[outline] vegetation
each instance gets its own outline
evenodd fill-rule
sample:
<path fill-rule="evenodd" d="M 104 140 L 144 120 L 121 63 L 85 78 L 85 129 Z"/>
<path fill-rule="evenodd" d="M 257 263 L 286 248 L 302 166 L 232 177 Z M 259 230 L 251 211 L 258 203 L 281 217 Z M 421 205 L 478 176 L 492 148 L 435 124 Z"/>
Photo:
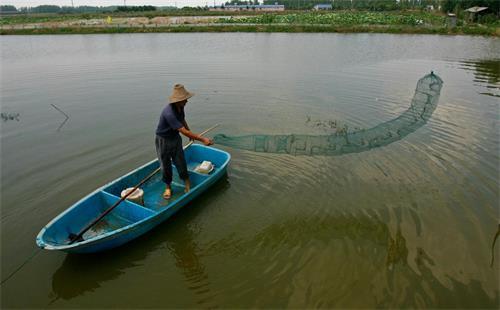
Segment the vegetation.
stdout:
<path fill-rule="evenodd" d="M 498 17 L 500 17 L 500 1 L 496 0 L 444 0 L 442 3 L 442 12 L 451 12 L 458 13 L 468 8 L 475 6 L 488 7 L 490 11 Z"/>
<path fill-rule="evenodd" d="M 156 11 L 156 7 L 155 6 L 145 5 L 143 6 L 121 6 L 117 7 L 116 11 L 119 12 L 139 12 L 152 11 Z"/>
<path fill-rule="evenodd" d="M 477 6 L 488 7 L 491 14 L 500 17 L 500 0 L 260 0 L 264 4 L 273 4 L 277 3 L 285 6 L 285 10 L 308 10 L 312 8 L 317 4 L 332 4 L 333 10 L 352 10 L 375 11 L 416 10 L 423 10 L 432 6 L 435 9 L 441 7 L 442 12 L 459 12 L 473 6 Z M 162 11 L 166 10 L 173 11 L 208 11 L 208 7 L 184 7 L 180 9 L 173 7 L 133 6 L 109 6 L 105 7 L 89 6 L 80 6 L 74 7 L 70 6 L 42 5 L 34 7 L 22 7 L 18 9 L 11 5 L 0 5 L 0 12 L 37 13 L 98 13 L 121 12 Z M 229 0 L 224 5 L 252 5 L 259 4 L 258 0 Z"/>
<path fill-rule="evenodd" d="M 338 0 L 334 1 L 316 0 L 263 0 L 264 4 L 274 4 L 276 3 L 284 5 L 286 9 L 290 9 L 307 10 L 313 8 L 317 4 L 332 4 L 333 8 L 342 10 L 349 9 L 367 10 L 382 11 L 395 10 L 400 9 L 399 2 L 395 0 Z M 415 4 L 415 1 L 412 2 Z"/>
<path fill-rule="evenodd" d="M 225 5 L 258 5 L 259 3 L 259 1 L 257 0 L 250 1 L 252 0 L 244 1 L 236 0 L 233 0 L 226 2 Z"/>
<path fill-rule="evenodd" d="M 117 17 L 146 17 L 151 18 L 159 16 L 212 16 L 255 15 L 255 12 L 250 11 L 232 12 L 223 12 L 211 11 L 200 9 L 187 8 L 183 9 L 174 9 L 164 8 L 153 11 L 143 11 L 119 12 L 115 10 L 107 12 L 99 12 L 91 11 L 87 13 L 73 13 L 67 14 L 62 12 L 60 13 L 39 13 L 35 14 L 27 13 L 4 16 L 0 17 L 0 25 L 24 24 L 31 23 L 56 22 L 83 19 L 104 19 L 108 16 Z M 94 7 L 88 7 L 93 9 Z"/>
<path fill-rule="evenodd" d="M 194 8 L 186 7 L 182 9 L 167 7 L 141 6 L 126 6 L 93 7 L 89 6 L 73 7 L 63 7 L 48 5 L 20 9 L 7 5 L 0 6 L 0 11 L 5 14 L 0 19 L 0 26 L 5 26 L 1 34 L 22 33 L 88 33 L 143 32 L 218 31 L 238 31 L 319 32 L 363 32 L 417 33 L 478 34 L 500 36 L 500 20 L 494 10 L 500 10 L 500 0 L 349 0 L 334 0 L 333 5 L 334 11 L 287 10 L 283 12 L 241 11 L 209 11 L 205 8 Z M 235 18 L 218 18 L 213 25 L 199 25 L 185 26 L 162 24 L 147 19 L 139 24 L 128 23 L 126 19 L 109 25 L 104 22 L 108 16 L 120 18 L 125 17 L 145 17 L 150 19 L 161 16 L 219 16 L 222 15 L 231 16 Z M 328 0 L 264 0 L 264 3 L 282 3 L 288 8 L 304 8 L 299 5 L 311 6 L 317 3 L 328 3 Z M 490 6 L 489 14 L 479 14 L 476 23 L 470 23 L 462 8 L 471 5 Z M 436 9 L 440 3 L 442 11 L 458 10 L 457 28 L 447 29 L 448 19 L 442 12 L 427 10 L 431 4 Z M 256 0 L 231 0 L 226 4 L 254 4 Z M 91 20 L 76 23 L 72 26 L 57 23 L 78 20 Z M 34 28 L 33 23 L 42 24 L 35 27 L 49 29 L 11 29 L 10 25 L 20 25 L 12 28 Z M 189 20 L 183 23 L 190 24 Z"/>
<path fill-rule="evenodd" d="M 4 13 L 5 12 L 11 13 L 12 12 L 17 12 L 17 8 L 15 6 L 11 5 L 0 5 L 0 12 Z"/>
<path fill-rule="evenodd" d="M 108 6 L 104 7 L 90 6 L 75 6 L 77 7 L 69 6 L 43 5 L 32 7 L 22 7 L 18 9 L 14 6 L 10 5 L 2 5 L 0 8 L 0 12 L 27 14 L 37 14 L 41 13 L 56 14 L 70 14 L 93 13 L 107 13 L 107 14 L 115 12 L 121 13 L 126 12 L 131 12 L 162 11 L 176 11 L 180 9 L 173 7 L 157 7 L 148 5 L 140 6 Z M 191 8 L 192 10 L 196 10 L 196 8 Z"/>
<path fill-rule="evenodd" d="M 220 19 L 216 22 L 223 23 L 239 23 L 262 24 L 323 24 L 346 25 L 358 25 L 362 24 L 375 25 L 421 25 L 425 24 L 432 25 L 444 25 L 446 21 L 445 17 L 428 13 L 408 14 L 393 14 L 373 12 L 347 12 L 323 13 L 307 13 L 279 15 L 277 14 L 268 14 L 251 17 L 224 19 Z"/>
<path fill-rule="evenodd" d="M 18 10 L 18 13 L 27 14 L 33 14 L 54 13 L 63 14 L 86 13 L 109 12 L 116 10 L 116 7 L 105 7 L 83 6 L 74 7 L 68 6 L 62 6 L 62 7 L 55 5 L 41 5 L 34 7 L 22 7 Z"/>
<path fill-rule="evenodd" d="M 334 0 L 336 1 L 328 0 L 263 0 L 264 4 L 274 4 L 276 3 L 284 5 L 287 10 L 305 10 L 310 9 L 317 4 L 332 4 L 333 10 L 358 10 L 381 11 L 406 10 L 414 10 L 425 9 L 431 6 L 436 9 L 440 7 L 443 12 L 453 12 L 475 6 L 488 7 L 498 17 L 500 17 L 500 0 L 398 0 Z M 236 1 L 245 3 L 246 1 Z"/>
<path fill-rule="evenodd" d="M 287 25 L 270 24 L 254 25 L 229 25 L 216 24 L 206 26 L 186 25 L 157 27 L 131 27 L 123 28 L 113 27 L 109 28 L 97 27 L 77 27 L 55 28 L 25 29 L 4 29 L 0 30 L 0 35 L 4 35 L 13 34 L 17 35 L 26 34 L 84 34 L 107 33 L 116 33 L 179 32 L 309 32 L 320 33 L 324 32 L 337 33 L 398 33 L 421 34 L 460 34 L 477 35 L 500 36 L 496 29 L 491 27 L 467 27 L 469 26 L 451 28 L 445 27 L 417 27 L 406 25 L 353 25 L 349 26 L 341 25 L 299 25 L 295 24 Z"/>

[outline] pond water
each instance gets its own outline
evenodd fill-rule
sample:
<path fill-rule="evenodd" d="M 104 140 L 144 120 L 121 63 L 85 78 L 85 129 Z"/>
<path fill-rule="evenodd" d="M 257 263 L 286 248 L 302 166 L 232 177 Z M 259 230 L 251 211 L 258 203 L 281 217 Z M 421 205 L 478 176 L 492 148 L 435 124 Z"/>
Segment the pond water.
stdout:
<path fill-rule="evenodd" d="M 459 36 L 365 34 L 188 34 L 138 34 L 47 36 L 1 36 L 1 241 L 2 307 L 66 308 L 70 307 L 267 308 L 396 307 L 497 307 L 500 301 L 499 274 L 500 245 L 496 245 L 492 268 L 492 242 L 499 225 L 500 133 L 500 39 Z M 197 133 L 220 122 L 211 136 L 331 135 L 347 126 L 349 131 L 367 130 L 397 118 L 410 108 L 418 81 L 432 70 L 443 80 L 439 100 L 429 115 L 406 135 L 380 146 L 341 154 L 285 153 L 269 152 L 226 144 L 217 146 L 233 155 L 227 177 L 156 229 L 121 248 L 95 255 L 75 255 L 37 250 L 34 237 L 45 224 L 86 194 L 154 158 L 154 133 L 160 112 L 175 82 L 196 93 L 186 107 L 187 122 Z"/>

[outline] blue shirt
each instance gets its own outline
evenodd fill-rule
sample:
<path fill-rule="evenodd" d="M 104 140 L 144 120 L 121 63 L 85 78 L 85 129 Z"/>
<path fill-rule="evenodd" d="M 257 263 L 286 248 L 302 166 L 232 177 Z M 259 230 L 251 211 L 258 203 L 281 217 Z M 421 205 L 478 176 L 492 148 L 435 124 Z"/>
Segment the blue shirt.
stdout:
<path fill-rule="evenodd" d="M 181 108 L 181 112 L 178 112 L 176 107 L 172 104 L 168 104 L 162 111 L 158 125 L 156 130 L 156 134 L 162 137 L 166 138 L 170 138 L 174 137 L 179 134 L 178 129 L 184 126 L 183 124 L 185 119 L 184 108 Z"/>

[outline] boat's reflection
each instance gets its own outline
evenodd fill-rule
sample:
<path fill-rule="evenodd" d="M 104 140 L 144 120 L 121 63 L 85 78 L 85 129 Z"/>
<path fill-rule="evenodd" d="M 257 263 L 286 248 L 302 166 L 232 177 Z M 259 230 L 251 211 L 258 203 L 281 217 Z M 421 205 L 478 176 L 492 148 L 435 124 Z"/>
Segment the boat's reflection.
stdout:
<path fill-rule="evenodd" d="M 52 276 L 52 288 L 55 295 L 55 300 L 60 299 L 70 300 L 88 291 L 93 291 L 99 288 L 104 282 L 118 278 L 122 274 L 129 268 L 136 266 L 140 266 L 142 261 L 152 252 L 161 248 L 167 248 L 175 259 L 177 267 L 181 269 L 181 273 L 185 276 L 188 288 L 198 295 L 201 288 L 208 286 L 208 275 L 198 255 L 198 251 L 195 240 L 199 232 L 192 229 L 188 223 L 194 220 L 202 208 L 207 208 L 231 186 L 226 174 L 214 184 L 209 191 L 197 198 L 182 210 L 152 231 L 121 247 L 106 252 L 91 254 L 68 254 L 62 264 Z M 175 236 L 184 236 L 180 239 L 172 237 L 172 229 L 176 230 Z M 168 224 L 176 220 L 176 225 Z"/>

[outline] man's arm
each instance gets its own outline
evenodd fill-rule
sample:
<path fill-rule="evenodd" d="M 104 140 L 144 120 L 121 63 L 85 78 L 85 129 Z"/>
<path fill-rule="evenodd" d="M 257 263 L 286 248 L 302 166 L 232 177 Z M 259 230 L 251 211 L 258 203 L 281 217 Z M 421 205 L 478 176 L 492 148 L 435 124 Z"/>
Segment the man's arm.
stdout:
<path fill-rule="evenodd" d="M 194 133 L 184 127 L 182 127 L 178 129 L 178 131 L 187 137 L 192 140 L 197 140 L 208 146 L 213 144 L 213 141 L 210 139 Z"/>
<path fill-rule="evenodd" d="M 185 119 L 182 121 L 183 126 L 189 131 L 190 131 L 190 129 Z M 194 139 L 190 138 L 189 137 L 190 141 L 194 141 Z"/>

